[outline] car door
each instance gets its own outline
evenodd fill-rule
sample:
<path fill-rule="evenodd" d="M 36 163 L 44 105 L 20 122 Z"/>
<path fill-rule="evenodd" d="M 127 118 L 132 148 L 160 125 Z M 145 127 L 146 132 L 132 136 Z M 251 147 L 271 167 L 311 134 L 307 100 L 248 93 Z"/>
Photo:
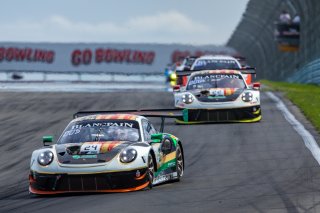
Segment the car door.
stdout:
<path fill-rule="evenodd" d="M 173 152 L 175 148 L 174 147 L 173 142 L 169 136 L 164 135 L 163 140 L 159 143 L 151 143 L 151 147 L 152 146 L 156 156 L 157 166 L 157 168 L 159 168 L 163 165 L 162 164 L 166 163 L 167 158 L 165 157 L 169 154 Z M 154 134 L 158 133 L 151 123 L 147 120 L 142 120 L 143 132 L 145 141 L 147 141 L 151 142 L 151 135 Z"/>
<path fill-rule="evenodd" d="M 157 132 L 155 128 L 153 126 L 148 120 L 144 119 L 142 121 L 142 127 L 144 140 L 149 143 L 152 147 L 154 151 L 156 159 L 157 169 L 161 164 L 161 162 L 163 158 L 163 155 L 161 151 L 162 145 L 162 143 L 150 143 L 152 142 L 151 137 L 152 134 L 156 134 Z"/>

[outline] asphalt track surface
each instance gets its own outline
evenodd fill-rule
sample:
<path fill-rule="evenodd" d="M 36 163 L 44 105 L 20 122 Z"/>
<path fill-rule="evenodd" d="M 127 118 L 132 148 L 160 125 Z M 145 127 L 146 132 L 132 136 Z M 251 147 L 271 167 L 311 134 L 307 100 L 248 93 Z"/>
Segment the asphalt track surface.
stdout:
<path fill-rule="evenodd" d="M 160 185 L 151 190 L 127 193 L 93 194 L 78 194 L 43 197 L 29 197 L 28 192 L 28 174 L 30 156 L 33 150 L 41 146 L 41 139 L 43 135 L 53 135 L 57 138 L 77 110 L 107 110 L 139 108 L 165 108 L 173 106 L 173 99 L 172 94 L 163 92 L 134 92 L 126 93 L 0 93 L 0 117 L 1 121 L 0 136 L 0 212 L 44 212 L 48 213 L 67 212 L 217 212 L 320 212 L 320 167 L 304 144 L 301 138 L 288 123 L 277 109 L 275 105 L 266 95 L 262 94 L 262 101 L 263 119 L 260 123 L 242 124 L 225 124 L 193 125 L 189 126 L 175 125 L 171 120 L 164 129 L 179 137 L 183 142 L 185 154 L 185 172 L 181 182 Z"/>

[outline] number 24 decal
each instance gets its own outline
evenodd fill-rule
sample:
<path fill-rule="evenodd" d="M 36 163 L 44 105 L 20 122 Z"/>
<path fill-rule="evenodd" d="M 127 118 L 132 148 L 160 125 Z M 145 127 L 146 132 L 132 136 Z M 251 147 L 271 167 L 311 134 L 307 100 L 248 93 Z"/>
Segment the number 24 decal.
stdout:
<path fill-rule="evenodd" d="M 101 146 L 101 144 L 84 144 L 81 148 L 81 152 L 86 152 L 88 154 L 95 154 L 99 153 Z"/>
<path fill-rule="evenodd" d="M 98 145 L 90 145 L 88 146 L 87 146 L 83 149 L 86 151 L 90 151 L 94 150 L 97 151 L 98 149 Z"/>

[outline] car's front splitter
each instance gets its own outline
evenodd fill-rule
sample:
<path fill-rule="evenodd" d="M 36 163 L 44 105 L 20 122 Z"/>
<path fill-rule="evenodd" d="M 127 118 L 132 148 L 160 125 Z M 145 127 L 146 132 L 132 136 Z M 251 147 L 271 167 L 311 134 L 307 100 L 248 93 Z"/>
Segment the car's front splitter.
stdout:
<path fill-rule="evenodd" d="M 121 172 L 102 173 L 92 174 L 44 174 L 31 171 L 29 177 L 29 191 L 34 194 L 54 194 L 65 193 L 88 192 L 124 192 L 140 190 L 147 187 L 149 184 L 149 178 L 147 174 L 147 168 L 142 168 L 129 171 Z"/>
<path fill-rule="evenodd" d="M 230 109 L 184 109 L 183 112 L 183 117 L 180 119 L 176 119 L 176 123 L 181 124 L 193 124 L 210 123 L 214 123 L 221 122 L 219 123 L 230 122 L 256 122 L 260 121 L 262 117 L 261 114 L 261 110 L 260 106 L 253 106 L 249 107 Z"/>

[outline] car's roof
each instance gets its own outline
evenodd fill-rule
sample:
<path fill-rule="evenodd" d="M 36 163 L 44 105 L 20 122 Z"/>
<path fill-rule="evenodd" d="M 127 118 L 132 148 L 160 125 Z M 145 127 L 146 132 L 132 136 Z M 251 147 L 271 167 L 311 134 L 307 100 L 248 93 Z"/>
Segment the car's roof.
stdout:
<path fill-rule="evenodd" d="M 222 59 L 227 60 L 225 59 L 230 60 L 236 60 L 237 62 L 237 59 L 231 56 L 223 55 L 205 55 L 200 57 L 196 60 L 207 59 Z"/>
<path fill-rule="evenodd" d="M 204 70 L 200 71 L 196 71 L 191 73 L 191 76 L 205 74 L 241 74 L 241 72 L 237 70 Z"/>
<path fill-rule="evenodd" d="M 131 114 L 127 114 L 123 113 L 119 114 L 118 113 L 116 114 L 97 114 L 89 115 L 77 118 L 72 121 L 75 122 L 73 121 L 91 120 L 137 120 L 143 118 L 143 116 L 135 115 Z"/>

